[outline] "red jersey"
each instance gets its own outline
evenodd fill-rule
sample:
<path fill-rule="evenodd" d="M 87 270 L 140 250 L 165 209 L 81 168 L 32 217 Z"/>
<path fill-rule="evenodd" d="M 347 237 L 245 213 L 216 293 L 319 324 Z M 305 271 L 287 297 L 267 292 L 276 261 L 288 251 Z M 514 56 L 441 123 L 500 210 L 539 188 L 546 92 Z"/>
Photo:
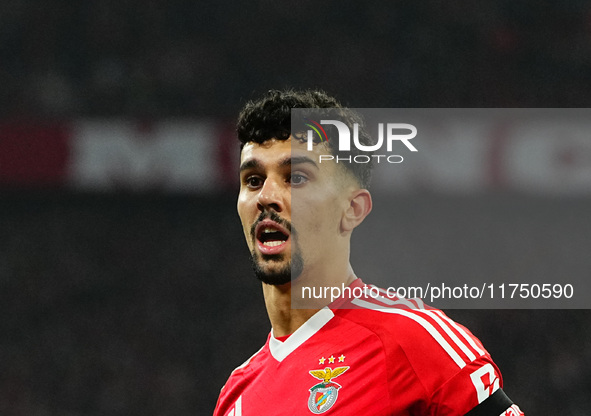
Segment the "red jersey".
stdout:
<path fill-rule="evenodd" d="M 275 338 L 271 332 L 265 345 L 245 363 L 233 372 L 221 393 L 213 416 L 307 415 L 320 414 L 346 416 L 424 415 L 517 416 L 524 415 L 503 392 L 501 374 L 482 344 L 464 327 L 456 323 L 439 310 L 427 307 L 419 300 L 394 299 L 385 296 L 342 299 L 320 310 L 283 342 Z M 364 286 L 358 278 L 350 287 Z"/>

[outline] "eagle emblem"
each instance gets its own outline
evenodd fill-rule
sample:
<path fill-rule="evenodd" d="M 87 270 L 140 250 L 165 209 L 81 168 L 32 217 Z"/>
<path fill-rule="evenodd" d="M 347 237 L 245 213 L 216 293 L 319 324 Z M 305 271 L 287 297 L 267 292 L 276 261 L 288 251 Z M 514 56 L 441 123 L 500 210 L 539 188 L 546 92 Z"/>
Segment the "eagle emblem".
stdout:
<path fill-rule="evenodd" d="M 338 397 L 338 391 L 342 386 L 331 380 L 341 375 L 350 368 L 347 366 L 334 368 L 326 367 L 323 371 L 322 369 L 309 371 L 310 375 L 320 380 L 322 382 L 310 388 L 310 396 L 308 402 L 308 406 L 310 411 L 315 414 L 320 414 L 329 410 L 335 403 Z"/>

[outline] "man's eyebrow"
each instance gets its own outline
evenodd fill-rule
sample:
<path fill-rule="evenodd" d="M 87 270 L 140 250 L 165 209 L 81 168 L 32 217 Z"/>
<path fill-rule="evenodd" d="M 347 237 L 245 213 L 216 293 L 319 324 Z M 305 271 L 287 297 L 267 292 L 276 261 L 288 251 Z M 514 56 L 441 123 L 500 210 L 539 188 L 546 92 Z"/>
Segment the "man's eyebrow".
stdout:
<path fill-rule="evenodd" d="M 318 168 L 316 162 L 312 159 L 306 156 L 297 156 L 295 157 L 288 157 L 280 161 L 278 165 L 281 167 L 288 167 L 294 165 L 306 163 L 306 164 L 310 164 L 317 168 Z M 258 169 L 263 167 L 259 160 L 255 159 L 250 159 L 240 164 L 240 172 L 251 169 Z"/>
<path fill-rule="evenodd" d="M 245 170 L 255 168 L 259 168 L 261 167 L 261 163 L 256 159 L 251 159 L 242 163 L 240 167 L 240 172 L 244 171 Z"/>
<path fill-rule="evenodd" d="M 311 164 L 315 167 L 318 168 L 316 162 L 312 159 L 306 156 L 297 156 L 295 157 L 290 157 L 285 159 L 280 162 L 280 166 L 291 166 L 293 165 L 306 163 L 307 164 Z"/>

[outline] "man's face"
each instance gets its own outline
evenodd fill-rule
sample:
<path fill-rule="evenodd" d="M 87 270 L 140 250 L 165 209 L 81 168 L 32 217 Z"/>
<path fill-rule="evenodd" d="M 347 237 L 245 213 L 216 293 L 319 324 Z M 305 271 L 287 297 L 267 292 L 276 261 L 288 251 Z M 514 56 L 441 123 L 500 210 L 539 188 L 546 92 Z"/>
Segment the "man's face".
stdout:
<path fill-rule="evenodd" d="M 298 277 L 301 273 L 326 260 L 331 254 L 333 243 L 339 234 L 341 213 L 347 205 L 339 181 L 343 181 L 344 175 L 333 161 L 318 163 L 318 155 L 328 153 L 322 144 L 313 151 L 306 151 L 306 144 L 292 138 L 283 141 L 272 139 L 261 144 L 247 143 L 242 150 L 240 176 L 241 184 L 238 202 L 238 211 L 257 277 L 265 283 L 276 285 L 285 284 Z"/>

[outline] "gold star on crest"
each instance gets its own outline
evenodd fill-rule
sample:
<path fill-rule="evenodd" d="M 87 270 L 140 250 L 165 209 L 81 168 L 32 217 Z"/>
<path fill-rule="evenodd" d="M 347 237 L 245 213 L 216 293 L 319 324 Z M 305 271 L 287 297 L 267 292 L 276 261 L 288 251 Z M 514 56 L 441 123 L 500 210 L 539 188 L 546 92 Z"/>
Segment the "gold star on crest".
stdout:
<path fill-rule="evenodd" d="M 329 364 L 330 362 L 331 364 L 335 362 L 335 357 L 331 355 L 328 360 L 329 360 Z"/>
<path fill-rule="evenodd" d="M 319 359 L 319 365 L 323 365 L 325 363 L 326 359 L 323 357 Z"/>
<path fill-rule="evenodd" d="M 342 355 L 338 357 L 338 362 L 344 362 L 344 361 L 346 357 L 342 354 L 340 354 Z"/>

